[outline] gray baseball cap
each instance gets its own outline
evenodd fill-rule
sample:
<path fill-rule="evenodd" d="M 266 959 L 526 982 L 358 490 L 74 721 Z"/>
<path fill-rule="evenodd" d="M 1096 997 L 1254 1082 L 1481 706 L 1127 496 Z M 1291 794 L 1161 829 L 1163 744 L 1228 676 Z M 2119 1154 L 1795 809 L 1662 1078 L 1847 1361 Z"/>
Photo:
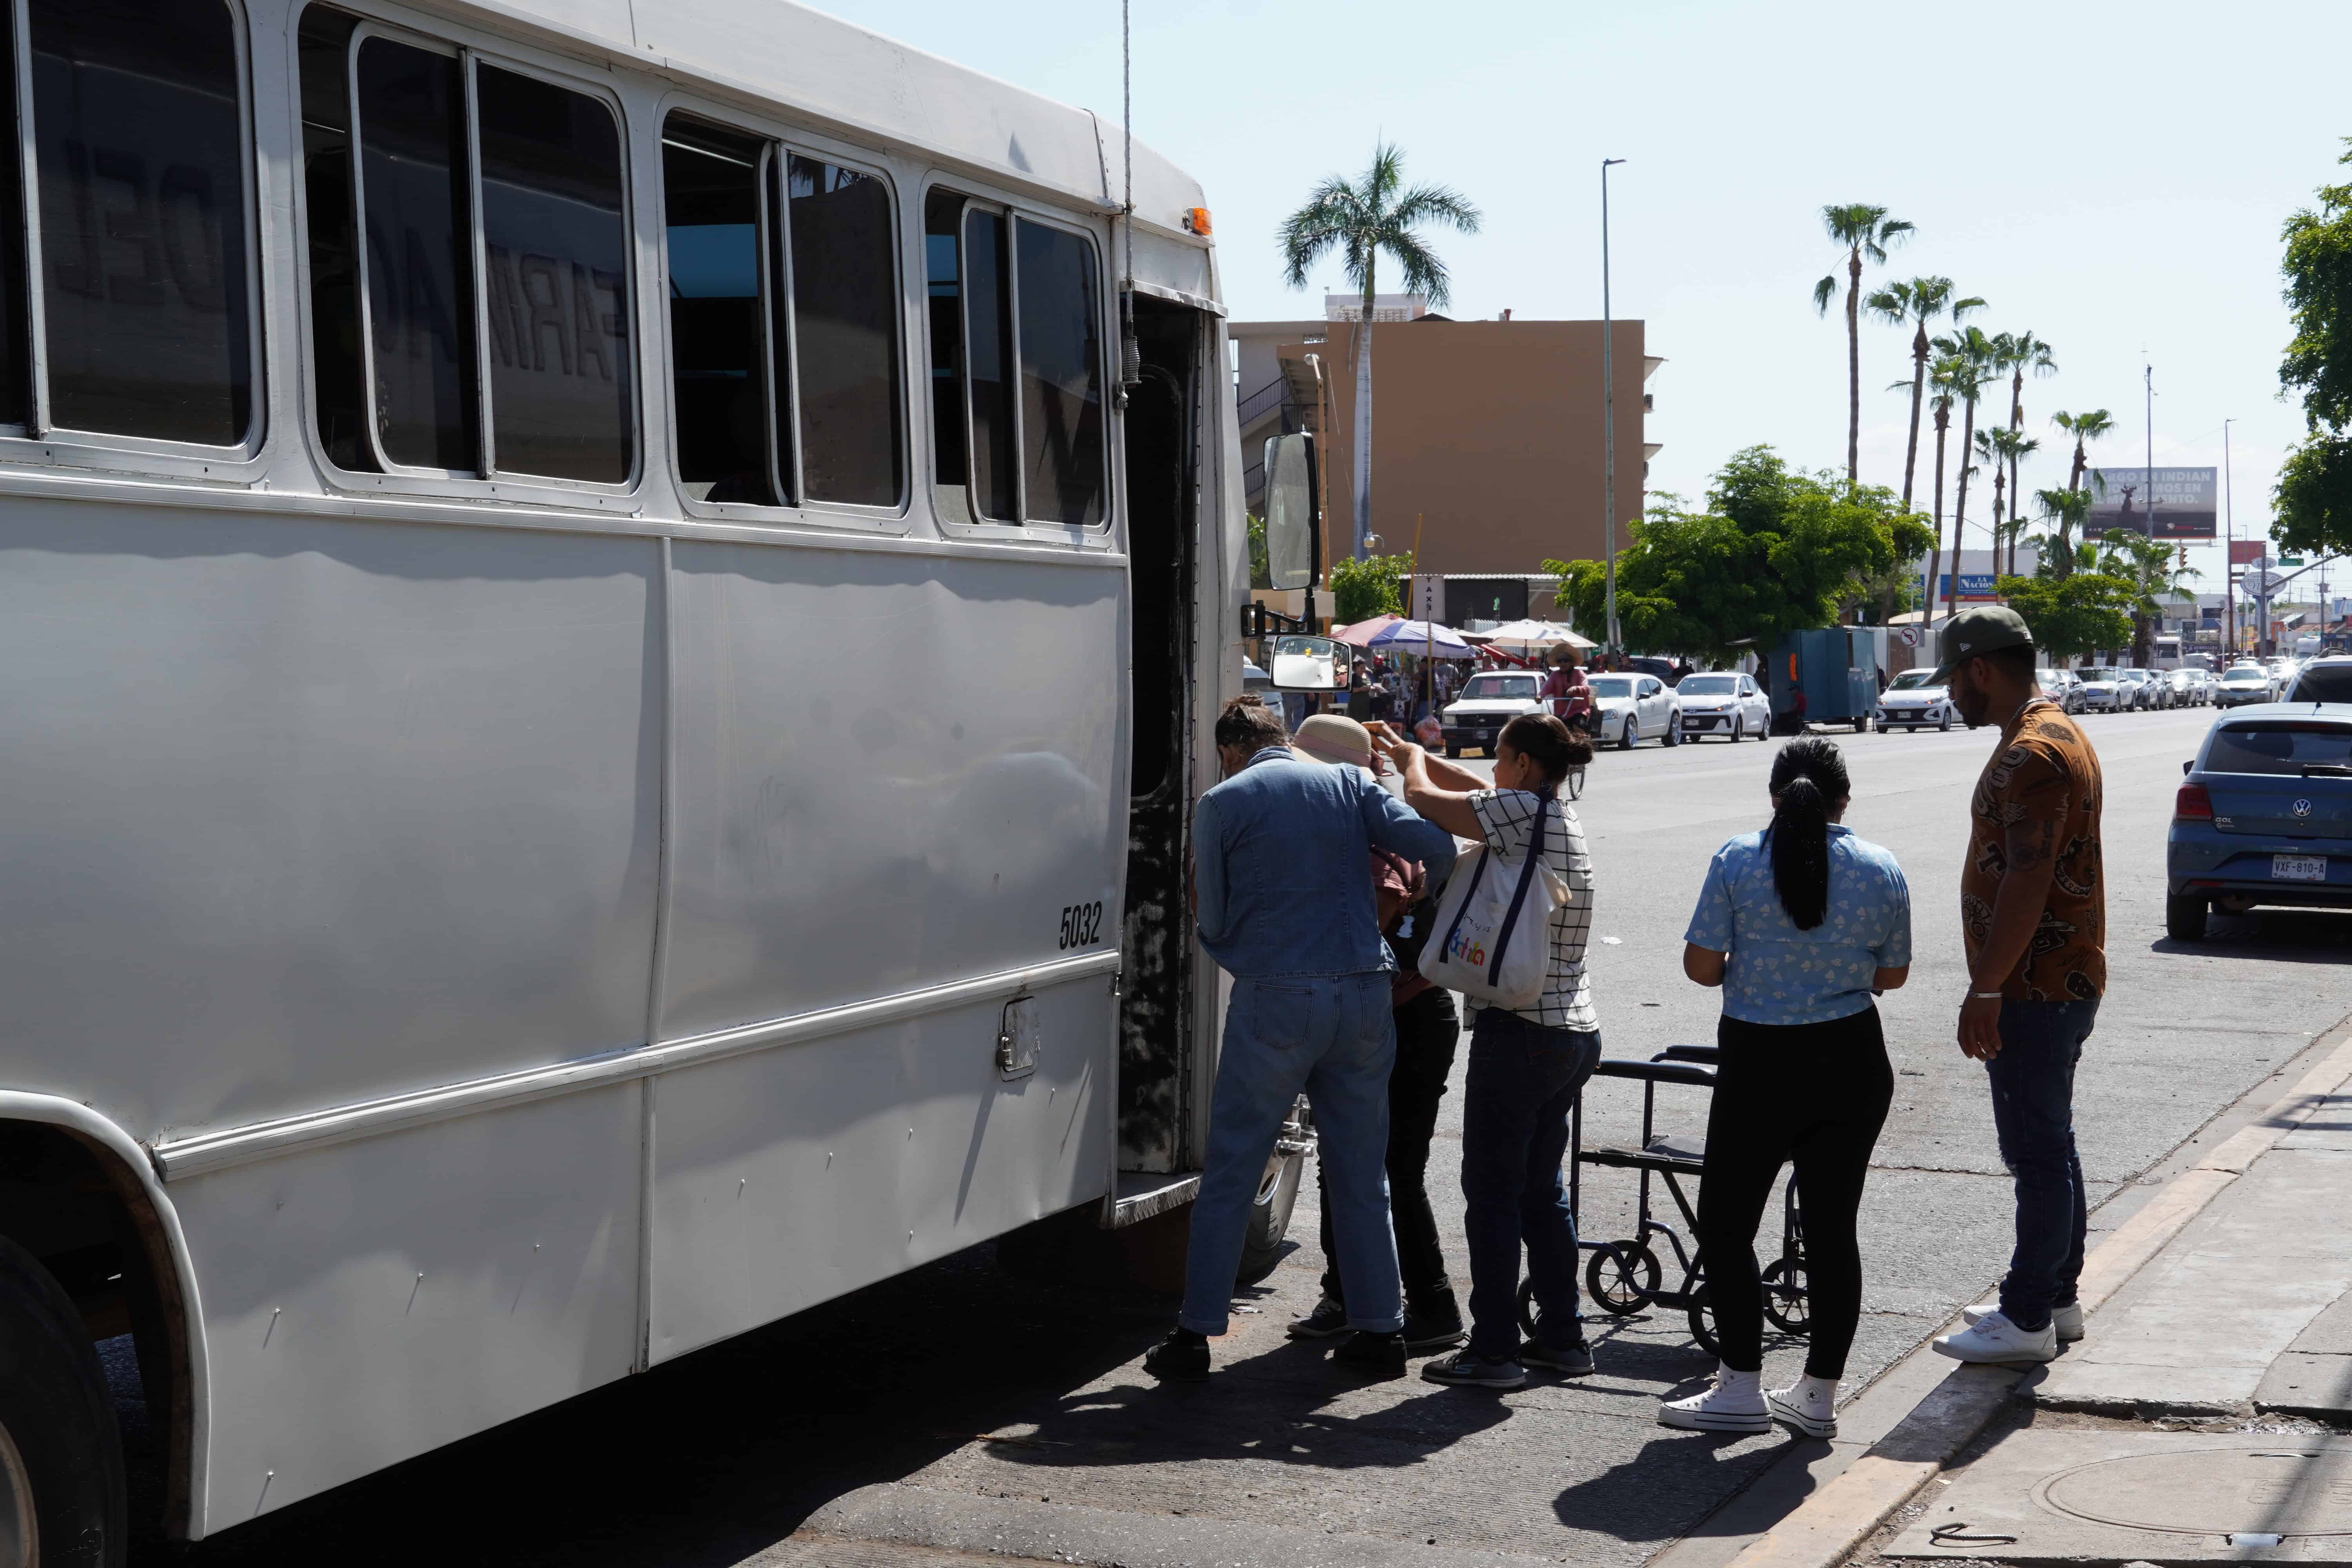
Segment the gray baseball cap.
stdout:
<path fill-rule="evenodd" d="M 2011 647 L 2034 646 L 2034 639 L 2025 622 L 2015 611 L 2004 605 L 1984 605 L 1963 610 L 1950 619 L 1939 634 L 1938 663 L 1930 679 L 1938 684 L 1944 683 L 1955 665 L 1967 658 Z"/>

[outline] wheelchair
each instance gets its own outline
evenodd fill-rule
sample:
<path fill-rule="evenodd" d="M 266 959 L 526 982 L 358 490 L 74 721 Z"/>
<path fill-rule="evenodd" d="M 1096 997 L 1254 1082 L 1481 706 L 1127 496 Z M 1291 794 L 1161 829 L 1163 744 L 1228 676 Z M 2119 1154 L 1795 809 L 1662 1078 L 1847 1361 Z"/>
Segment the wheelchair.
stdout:
<path fill-rule="evenodd" d="M 1656 1128 L 1656 1095 L 1660 1083 L 1714 1089 L 1717 1047 L 1675 1045 L 1647 1061 L 1602 1060 L 1593 1079 L 1630 1079 L 1643 1083 L 1643 1113 L 1639 1147 L 1583 1147 L 1581 1094 L 1571 1113 L 1568 1175 L 1570 1213 L 1576 1221 L 1580 1250 L 1591 1254 L 1584 1274 L 1588 1296 L 1606 1314 L 1624 1318 L 1656 1306 L 1685 1312 L 1693 1340 L 1709 1355 L 1721 1356 L 1700 1248 L 1696 1241 L 1696 1184 L 1704 1174 L 1704 1133 L 1661 1133 Z M 1801 1213 L 1793 1175 L 1784 1190 L 1780 1254 L 1761 1268 L 1764 1314 L 1773 1326 L 1793 1338 L 1806 1338 L 1810 1326 Z M 1639 1181 L 1634 1235 L 1613 1241 L 1586 1241 L 1581 1209 L 1583 1171 L 1587 1168 L 1634 1171 Z M 1531 1280 L 1522 1283 L 1518 1304 L 1522 1328 L 1533 1337 L 1538 1319 Z M 1684 1229 L 1653 1215 L 1654 1182 L 1663 1186 Z M 1670 1286 L 1659 1243 L 1673 1259 L 1674 1281 Z"/>

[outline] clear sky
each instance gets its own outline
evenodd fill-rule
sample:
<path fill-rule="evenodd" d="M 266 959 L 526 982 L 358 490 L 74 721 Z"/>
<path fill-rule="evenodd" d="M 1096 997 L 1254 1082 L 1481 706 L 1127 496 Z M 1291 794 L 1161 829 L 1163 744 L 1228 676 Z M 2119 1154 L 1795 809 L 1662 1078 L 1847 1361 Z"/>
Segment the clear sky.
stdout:
<path fill-rule="evenodd" d="M 2053 344 L 2061 374 L 2026 384 L 2027 426 L 2044 445 L 2025 473 L 2026 489 L 2063 485 L 2071 450 L 2046 420 L 2052 409 L 2108 408 L 2122 431 L 2094 453 L 2119 464 L 2144 460 L 2142 363 L 2154 362 L 2156 463 L 2221 466 L 2229 417 L 2238 535 L 2263 532 L 2276 461 L 2303 430 L 2299 408 L 2278 401 L 2276 366 L 2288 332 L 2278 273 L 2280 223 L 2330 179 L 2352 119 L 2339 79 L 2352 40 L 2352 4 L 2284 0 L 2233 8 L 2162 1 L 1983 0 L 1966 7 L 1661 0 L 1612 7 L 1499 0 L 1454 10 L 1369 0 L 1327 8 L 1230 0 L 1135 3 L 1136 132 L 1201 180 L 1216 223 L 1223 289 L 1236 318 L 1317 315 L 1333 265 L 1303 294 L 1283 287 L 1274 232 L 1320 175 L 1360 171 L 1378 135 L 1402 145 L 1409 177 L 1451 184 L 1485 210 L 1477 237 L 1435 237 L 1453 270 L 1457 317 L 1597 318 L 1600 302 L 1598 160 L 1610 155 L 1615 313 L 1646 320 L 1649 351 L 1668 359 L 1654 379 L 1653 488 L 1696 495 L 1729 452 L 1762 441 L 1805 467 L 1843 467 L 1847 389 L 1843 321 L 1814 316 L 1811 286 L 1843 264 L 1818 223 L 1823 203 L 1869 201 L 1919 226 L 1879 276 L 1946 275 L 1992 307 L 1974 320 L 1990 331 L 2028 329 Z M 1014 9 L 942 0 L 821 0 L 820 8 L 1052 97 L 1118 115 L 1119 15 L 1112 0 L 1030 0 Z M 1862 477 L 1899 487 L 1908 414 L 1906 337 L 1864 322 Z M 2219 550 L 2191 550 L 2207 590 L 2220 586 Z M 1990 506 L 1972 490 L 1970 548 Z"/>

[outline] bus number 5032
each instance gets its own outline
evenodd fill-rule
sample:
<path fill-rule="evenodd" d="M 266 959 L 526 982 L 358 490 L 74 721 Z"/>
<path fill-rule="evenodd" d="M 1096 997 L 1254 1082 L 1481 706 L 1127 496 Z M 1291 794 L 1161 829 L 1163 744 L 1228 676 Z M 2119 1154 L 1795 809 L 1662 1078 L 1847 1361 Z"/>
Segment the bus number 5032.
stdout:
<path fill-rule="evenodd" d="M 1065 907 L 1061 913 L 1059 947 L 1063 950 L 1090 945 L 1097 941 L 1104 905 L 1098 901 Z"/>

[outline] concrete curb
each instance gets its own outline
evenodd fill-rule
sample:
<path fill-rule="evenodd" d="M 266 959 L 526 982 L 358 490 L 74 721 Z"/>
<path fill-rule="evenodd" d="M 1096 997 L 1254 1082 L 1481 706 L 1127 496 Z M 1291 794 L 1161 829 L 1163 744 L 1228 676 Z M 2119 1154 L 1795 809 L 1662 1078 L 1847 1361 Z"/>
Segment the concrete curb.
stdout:
<path fill-rule="evenodd" d="M 853 1490 L 814 1510 L 800 1529 L 821 1534 L 1006 1559 L 1138 1568 L 1204 1568 L 1211 1564 L 1281 1563 L 1287 1568 L 1528 1568 L 1545 1558 L 1199 1516 L 1121 1511 L 1004 1498 L 945 1492 L 885 1482 Z M 760 1568 L 764 1559 L 753 1557 L 743 1568 Z"/>
<path fill-rule="evenodd" d="M 1731 1568 L 1833 1568 L 1923 1488 L 1996 1414 L 2025 1374 L 2021 1369 L 1962 1366 L 1957 1368 L 1894 1429 L 1731 1559 Z M 2080 1290 L 2086 1311 L 2095 1311 L 2254 1162 L 2352 1076 L 2352 1020 L 2329 1030 L 2335 1047 L 2254 1121 L 2200 1158 L 2095 1247 L 2086 1259 Z"/>

